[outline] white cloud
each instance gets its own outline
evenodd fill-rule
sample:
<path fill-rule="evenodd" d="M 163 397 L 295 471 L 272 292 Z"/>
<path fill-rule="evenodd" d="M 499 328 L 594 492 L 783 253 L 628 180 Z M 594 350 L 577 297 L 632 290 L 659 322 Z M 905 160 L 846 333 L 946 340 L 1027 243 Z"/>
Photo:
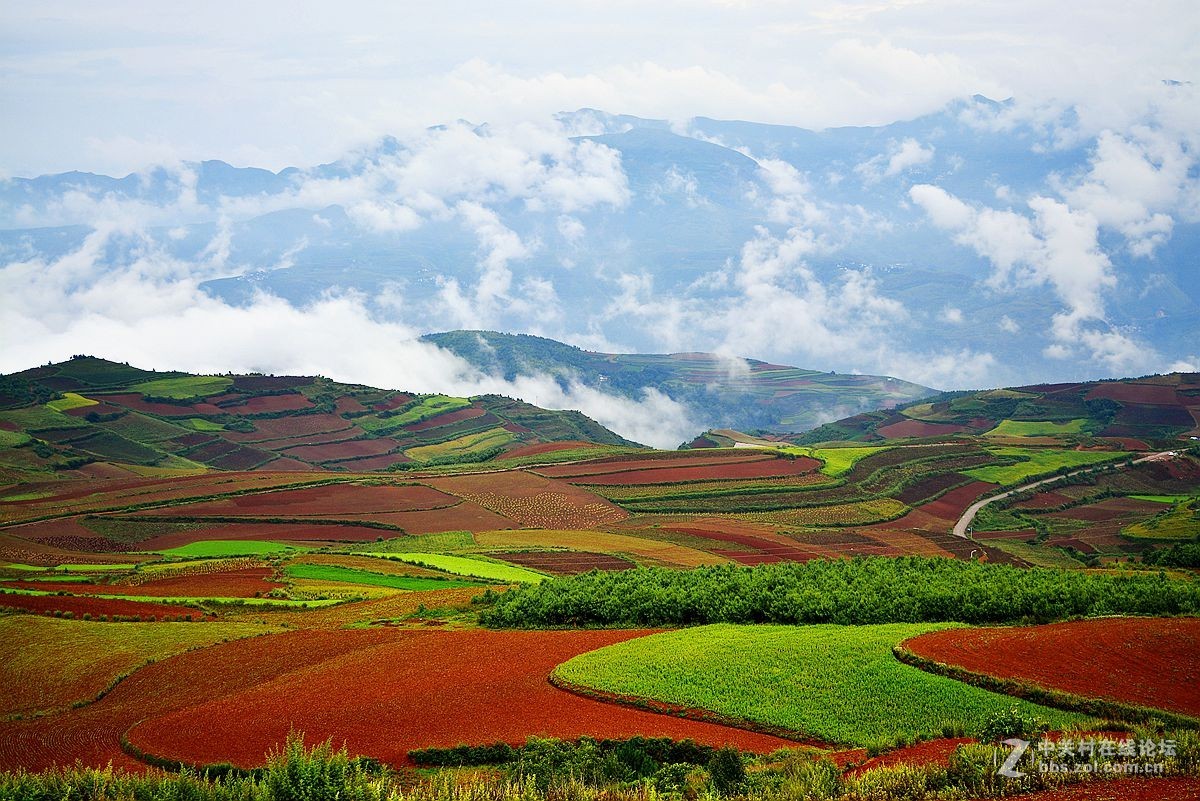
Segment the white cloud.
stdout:
<path fill-rule="evenodd" d="M 900 142 L 891 142 L 887 153 L 878 155 L 855 166 L 855 172 L 867 183 L 874 183 L 886 177 L 895 177 L 914 168 L 931 162 L 934 156 L 935 150 L 931 145 L 927 147 L 910 137 Z"/>
<path fill-rule="evenodd" d="M 962 310 L 956 307 L 946 306 L 941 312 L 940 317 L 942 320 L 953 325 L 961 325 L 964 321 L 964 316 Z"/>

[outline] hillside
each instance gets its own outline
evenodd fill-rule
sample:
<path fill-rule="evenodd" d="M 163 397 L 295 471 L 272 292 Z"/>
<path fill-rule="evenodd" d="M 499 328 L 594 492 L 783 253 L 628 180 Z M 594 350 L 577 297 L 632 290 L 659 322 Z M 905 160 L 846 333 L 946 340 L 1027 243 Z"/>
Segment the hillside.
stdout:
<path fill-rule="evenodd" d="M 499 373 L 510 380 L 521 374 L 550 374 L 563 383 L 573 381 L 637 399 L 647 389 L 654 389 L 687 406 L 693 418 L 708 427 L 783 432 L 804 430 L 839 417 L 904 404 L 936 393 L 933 389 L 886 376 L 840 374 L 772 364 L 758 360 L 729 358 L 707 353 L 645 354 L 614 354 L 593 352 L 541 337 L 482 331 L 455 331 L 428 335 L 423 339 L 451 351 L 485 371 Z"/>
<path fill-rule="evenodd" d="M 1180 439 L 1200 435 L 1200 373 L 1175 373 L 1116 381 L 1045 384 L 962 393 L 947 393 L 892 410 L 870 412 L 852 416 L 785 439 L 798 445 L 832 441 L 874 442 L 919 438 L 981 436 L 993 442 L 1046 440 L 1076 442 L 1096 438 L 1136 449 L 1159 445 L 1169 447 Z"/>
<path fill-rule="evenodd" d="M 456 463 L 473 463 L 555 442 L 577 443 L 580 447 L 634 445 L 578 412 L 545 410 L 520 401 L 493 395 L 465 398 L 417 394 L 338 383 L 322 377 L 246 375 L 199 376 L 176 372 L 155 372 L 90 357 L 76 357 L 71 360 L 0 377 L 0 480 L 29 481 L 79 469 L 97 475 L 154 475 L 203 469 L 293 471 L 325 470 L 367 472 Z"/>

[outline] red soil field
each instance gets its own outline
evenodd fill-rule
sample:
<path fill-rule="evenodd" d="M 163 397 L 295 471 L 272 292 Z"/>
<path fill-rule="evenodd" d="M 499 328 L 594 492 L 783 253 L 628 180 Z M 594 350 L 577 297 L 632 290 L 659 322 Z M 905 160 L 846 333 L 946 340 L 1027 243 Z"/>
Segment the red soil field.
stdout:
<path fill-rule="evenodd" d="M 937 631 L 908 640 L 904 645 L 920 656 L 989 675 L 1020 680 L 1089 697 L 1101 697 L 1200 717 L 1200 619 L 1105 618 L 1029 627 L 977 628 Z"/>
<path fill-rule="evenodd" d="M 401 393 L 391 397 L 384 401 L 373 405 L 372 408 L 377 411 L 389 411 L 393 409 L 398 408 L 409 402 L 413 399 L 410 394 Z"/>
<path fill-rule="evenodd" d="M 349 522 L 343 525 L 318 525 L 298 523 L 243 523 L 225 524 L 210 528 L 170 533 L 138 543 L 137 548 L 149 551 L 169 549 L 204 540 L 264 540 L 290 542 L 371 542 L 382 536 L 393 536 L 394 532 L 359 526 Z"/>
<path fill-rule="evenodd" d="M 964 426 L 952 424 L 931 423 L 914 420 L 906 420 L 878 428 L 877 433 L 886 438 L 891 439 L 914 437 L 933 437 L 956 434 L 967 430 Z"/>
<path fill-rule="evenodd" d="M 263 465 L 275 458 L 273 453 L 253 448 L 242 446 L 217 458 L 209 460 L 209 464 L 221 470 L 251 470 Z"/>
<path fill-rule="evenodd" d="M 196 763 L 227 761 L 247 767 L 262 763 L 262 754 L 295 728 L 316 742 L 332 736 L 354 753 L 370 755 L 392 764 L 406 763 L 408 749 L 501 741 L 518 744 L 531 734 L 573 739 L 579 736 L 624 737 L 636 734 L 690 738 L 706 744 L 731 744 L 763 753 L 789 744 L 785 740 L 721 726 L 636 710 L 582 698 L 554 688 L 546 679 L 555 666 L 575 655 L 647 633 L 632 631 L 565 631 L 523 632 L 398 630 L 382 640 L 373 632 L 331 632 L 325 635 L 353 645 L 344 654 L 295 666 L 278 659 L 281 670 L 274 679 L 173 713 L 150 717 L 129 730 L 129 741 L 148 752 Z M 235 661 L 228 660 L 227 670 L 242 670 Z M 257 642 L 266 649 L 273 643 L 262 637 Z"/>
<path fill-rule="evenodd" d="M 339 397 L 335 404 L 335 412 L 340 415 L 348 413 L 359 413 L 368 411 L 367 407 L 355 398 L 348 396 Z"/>
<path fill-rule="evenodd" d="M 862 761 L 866 753 L 865 748 L 842 753 L 860 762 L 859 766 L 851 771 L 851 775 L 857 775 L 874 768 L 904 764 L 913 766 L 934 764 L 948 767 L 950 757 L 960 744 L 976 742 L 969 738 L 951 738 L 931 740 L 895 750 L 879 756 Z"/>
<path fill-rule="evenodd" d="M 987 491 L 994 489 L 994 485 L 984 482 L 976 481 L 948 492 L 940 498 L 936 500 L 918 507 L 919 511 L 946 520 L 956 521 L 968 507 Z"/>
<path fill-rule="evenodd" d="M 306 396 L 297 393 L 290 394 L 253 397 L 242 403 L 222 407 L 227 413 L 240 414 L 278 413 L 312 408 L 313 405 Z"/>
<path fill-rule="evenodd" d="M 221 500 L 172 507 L 173 512 L 190 516 L 219 516 L 232 515 L 273 517 L 278 516 L 328 516 L 361 515 L 378 512 L 426 510 L 458 503 L 459 499 L 424 485 L 394 486 L 370 486 L 355 484 L 330 484 L 299 489 L 288 489 L 238 496 Z M 163 510 L 151 510 L 162 514 Z"/>
<path fill-rule="evenodd" d="M 311 385 L 313 381 L 312 377 L 290 376 L 240 376 L 233 379 L 233 389 L 242 392 L 252 392 L 275 391 L 286 389 L 292 389 Z"/>
<path fill-rule="evenodd" d="M 822 465 L 820 461 L 806 457 L 799 457 L 795 459 L 762 459 L 701 466 L 676 466 L 592 475 L 571 479 L 573 483 L 607 486 L 652 484 L 724 479 L 763 478 L 778 476 L 802 475 L 812 472 Z"/>
<path fill-rule="evenodd" d="M 680 455 L 663 456 L 659 454 L 642 458 L 616 457 L 607 457 L 579 463 L 549 466 L 538 469 L 537 473 L 553 478 L 569 478 L 645 469 L 655 469 L 667 467 L 690 467 L 708 465 L 718 465 L 769 460 L 775 457 L 747 448 L 743 453 L 732 453 L 708 454 L 704 452 L 684 452 Z"/>
<path fill-rule="evenodd" d="M 235 441 L 246 442 L 308 436 L 336 431 L 346 431 L 352 427 L 351 422 L 332 414 L 312 414 L 270 419 L 256 419 L 251 421 L 255 427 L 255 432 L 225 432 L 226 438 Z"/>
<path fill-rule="evenodd" d="M 92 584 L 80 582 L 3 582 L 4 586 L 53 592 L 66 592 L 78 595 L 123 595 L 157 597 L 255 597 L 256 593 L 265 594 L 284 585 L 270 580 L 273 570 L 265 567 L 180 576 L 148 581 L 138 585 L 120 584 Z"/>
<path fill-rule="evenodd" d="M 490 553 L 488 555 L 514 564 L 557 575 L 573 575 L 594 570 L 603 570 L 608 571 L 633 569 L 637 566 L 631 561 L 614 555 L 577 551 L 566 552 L 534 552 Z"/>
<path fill-rule="evenodd" d="M 1200 801 L 1200 778 L 1122 778 L 1113 780 L 1089 781 L 1061 789 L 1009 797 L 1011 801 L 1163 801 L 1167 799 L 1174 801 Z"/>
<path fill-rule="evenodd" d="M 324 463 L 328 467 L 341 467 L 351 471 L 362 472 L 383 471 L 396 464 L 411 462 L 412 460 L 402 453 L 328 462 Z"/>
<path fill-rule="evenodd" d="M 255 469 L 265 471 L 311 471 L 316 469 L 313 465 L 288 457 L 277 457 Z"/>
<path fill-rule="evenodd" d="M 591 443 L 576 441 L 556 441 L 522 446 L 509 451 L 505 454 L 505 458 L 518 458 L 537 455 L 576 448 L 589 447 Z"/>
<path fill-rule="evenodd" d="M 715 546 L 707 549 L 714 553 L 748 565 L 786 561 L 797 561 L 802 562 L 819 556 L 815 551 L 800 548 L 795 544 L 788 544 L 759 537 L 753 535 L 688 527 L 672 527 L 668 530 L 692 536 L 713 540 Z M 733 543 L 750 550 L 737 550 L 720 547 L 720 543 Z"/>
<path fill-rule="evenodd" d="M 256 447 L 278 451 L 301 445 L 315 445 L 352 440 L 363 436 L 363 432 L 355 426 L 322 433 L 257 441 L 253 443 Z"/>
<path fill-rule="evenodd" d="M 1177 403 L 1176 387 L 1172 386 L 1136 383 L 1105 383 L 1097 386 L 1088 393 L 1087 399 L 1107 398 L 1124 403 L 1164 405 L 1171 406 Z"/>
<path fill-rule="evenodd" d="M 203 402 L 190 405 L 179 405 L 175 404 L 143 401 L 142 395 L 135 393 L 104 395 L 105 401 L 141 412 L 145 412 L 166 417 L 189 417 L 225 414 L 223 410 L 210 403 Z"/>
<path fill-rule="evenodd" d="M 1111 498 L 1095 503 L 1045 514 L 1048 519 L 1072 519 L 1096 522 L 1107 522 L 1119 518 L 1151 516 L 1168 508 L 1163 504 L 1129 498 Z"/>
<path fill-rule="evenodd" d="M 128 414 L 128 410 L 124 407 L 111 405 L 103 402 L 97 404 L 69 409 L 65 411 L 66 414 L 76 417 L 85 417 L 91 414 L 95 414 L 105 416 L 116 414 Z"/>
<path fill-rule="evenodd" d="M 972 531 L 971 536 L 975 540 L 1000 539 L 1012 539 L 1024 541 L 1036 537 L 1038 533 L 1034 528 L 1011 531 L 1002 530 L 992 531 Z"/>
<path fill-rule="evenodd" d="M 430 485 L 463 498 L 527 527 L 582 529 L 589 528 L 624 519 L 628 516 L 626 512 L 610 502 L 586 490 L 561 481 L 552 480 L 528 471 L 507 471 L 428 480 Z"/>
<path fill-rule="evenodd" d="M 350 459 L 360 457 L 379 456 L 398 449 L 401 444 L 392 438 L 378 438 L 376 439 L 354 440 L 324 444 L 304 445 L 288 448 L 284 453 L 289 456 L 312 462 L 321 462 Z"/>
<path fill-rule="evenodd" d="M 101 615 L 140 616 L 143 620 L 173 618 L 182 615 L 190 615 L 196 620 L 205 615 L 201 610 L 181 606 L 81 596 L 32 596 L 4 594 L 0 596 L 0 607 L 48 614 L 58 611 L 72 613 L 77 619 L 88 613 L 95 619 Z"/>
<path fill-rule="evenodd" d="M 408 431 L 422 431 L 480 417 L 487 414 L 486 410 L 474 407 L 468 407 L 436 416 L 420 422 L 405 426 Z"/>

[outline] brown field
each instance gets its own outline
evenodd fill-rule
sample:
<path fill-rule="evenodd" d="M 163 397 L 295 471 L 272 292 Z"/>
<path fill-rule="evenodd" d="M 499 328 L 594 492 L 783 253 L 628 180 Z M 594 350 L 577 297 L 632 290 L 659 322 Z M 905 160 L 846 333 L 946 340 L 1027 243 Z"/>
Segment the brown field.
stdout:
<path fill-rule="evenodd" d="M 487 414 L 486 410 L 475 407 L 468 407 L 462 409 L 451 411 L 405 427 L 408 431 L 423 431 L 477 418 Z"/>
<path fill-rule="evenodd" d="M 311 414 L 269 419 L 257 419 L 252 421 L 256 431 L 247 433 L 230 431 L 223 433 L 225 437 L 233 441 L 246 442 L 303 437 L 341 431 L 347 431 L 354 428 L 351 422 L 332 414 Z"/>
<path fill-rule="evenodd" d="M 381 437 L 376 439 L 348 440 L 324 444 L 302 445 L 288 448 L 283 452 L 290 456 L 312 462 L 325 462 L 383 455 L 398 449 L 402 443 L 390 438 Z"/>
<path fill-rule="evenodd" d="M 877 429 L 878 434 L 888 439 L 937 437 L 961 433 L 967 430 L 964 426 L 954 424 L 932 423 L 915 420 L 906 420 L 890 424 Z"/>
<path fill-rule="evenodd" d="M 801 475 L 813 472 L 823 464 L 818 460 L 805 457 L 800 457 L 793 459 L 758 459 L 709 465 L 657 467 L 583 476 L 571 479 L 573 483 L 602 486 L 679 483 L 717 479 L 741 479 Z"/>
<path fill-rule="evenodd" d="M 129 741 L 145 751 L 194 763 L 230 762 L 247 768 L 261 763 L 264 752 L 295 728 L 316 742 L 331 736 L 345 741 L 351 753 L 369 755 L 391 764 L 406 764 L 409 749 L 462 743 L 523 742 L 529 734 L 565 738 L 630 736 L 636 734 L 690 738 L 707 744 L 731 744 L 762 752 L 785 746 L 788 741 L 721 726 L 641 711 L 582 698 L 551 687 L 546 678 L 554 667 L 575 655 L 647 633 L 636 631 L 491 632 L 482 630 L 425 632 L 396 630 L 381 636 L 375 631 L 328 632 L 323 637 L 344 646 L 340 653 L 294 665 L 277 659 L 276 675 L 249 687 L 235 689 L 186 709 L 148 717 L 128 730 Z M 262 650 L 274 652 L 272 637 L 254 641 Z M 226 669 L 245 670 L 238 659 L 227 659 Z"/>
<path fill-rule="evenodd" d="M 249 517 L 356 516 L 385 512 L 433 509 L 457 503 L 458 499 L 430 487 L 419 485 L 372 486 L 352 483 L 324 485 L 291 490 L 287 489 L 237 496 L 226 499 L 171 507 L 172 513 L 195 517 L 232 515 Z M 162 515 L 161 510 L 153 511 Z"/>
<path fill-rule="evenodd" d="M 228 413 L 241 414 L 278 413 L 312 408 L 313 404 L 303 395 L 298 393 L 275 395 L 251 397 L 243 402 L 232 405 L 222 406 Z"/>
<path fill-rule="evenodd" d="M 623 509 L 592 493 L 562 481 L 556 481 L 525 471 L 507 471 L 502 473 L 479 474 L 426 480 L 429 485 L 477 504 L 524 526 L 544 528 L 591 528 L 625 519 L 628 515 Z"/>
<path fill-rule="evenodd" d="M 143 620 L 157 619 L 161 620 L 174 619 L 181 615 L 190 616 L 198 620 L 206 615 L 203 611 L 175 605 L 69 595 L 34 596 L 10 594 L 0 594 L 0 609 L 8 609 L 41 614 L 51 614 L 55 612 L 69 613 L 80 619 L 86 614 L 94 618 L 105 616 L 139 617 Z"/>
<path fill-rule="evenodd" d="M 482 531 L 475 535 L 476 544 L 487 548 L 506 549 L 565 549 L 612 554 L 633 559 L 643 564 L 688 567 L 729 562 L 726 558 L 685 546 L 633 536 L 595 531 L 546 530 L 520 529 L 518 530 Z"/>
<path fill-rule="evenodd" d="M 1088 697 L 1098 697 L 1200 717 L 1200 618 L 1106 618 L 1028 627 L 954 629 L 922 635 L 906 642 L 905 646 L 920 656 L 988 675 L 1019 680 Z"/>

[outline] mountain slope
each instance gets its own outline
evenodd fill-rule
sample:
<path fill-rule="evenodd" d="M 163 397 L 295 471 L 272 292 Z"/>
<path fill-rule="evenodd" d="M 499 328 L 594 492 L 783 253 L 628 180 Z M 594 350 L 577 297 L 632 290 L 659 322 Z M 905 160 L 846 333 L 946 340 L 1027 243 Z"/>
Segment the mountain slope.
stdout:
<path fill-rule="evenodd" d="M 1200 373 L 1176 373 L 1115 381 L 1047 384 L 962 393 L 946 393 L 890 411 L 873 411 L 831 423 L 785 439 L 800 444 L 834 441 L 874 442 L 912 438 L 940 438 L 981 435 L 994 442 L 1053 440 L 1076 442 L 1092 438 L 1115 439 L 1132 448 L 1168 447 L 1200 435 Z"/>
<path fill-rule="evenodd" d="M 517 400 L 491 395 L 468 398 L 414 394 L 339 383 L 320 377 L 245 375 L 199 376 L 175 372 L 153 372 L 90 357 L 79 357 L 0 378 L 0 481 L 32 481 L 48 478 L 56 471 L 84 469 L 101 476 L 130 471 L 147 476 L 181 470 L 325 470 L 365 472 L 484 461 L 557 442 L 581 448 L 634 445 L 578 412 L 545 410 Z"/>
<path fill-rule="evenodd" d="M 693 418 L 708 427 L 782 432 L 802 430 L 857 411 L 887 408 L 933 394 L 936 390 L 891 377 L 827 373 L 705 353 L 647 354 L 613 354 L 590 352 L 546 338 L 484 331 L 457 331 L 426 335 L 424 339 L 457 354 L 485 372 L 498 373 L 511 380 L 520 374 L 550 374 L 565 385 L 573 381 L 636 399 L 649 389 L 656 390 L 687 406 Z"/>

